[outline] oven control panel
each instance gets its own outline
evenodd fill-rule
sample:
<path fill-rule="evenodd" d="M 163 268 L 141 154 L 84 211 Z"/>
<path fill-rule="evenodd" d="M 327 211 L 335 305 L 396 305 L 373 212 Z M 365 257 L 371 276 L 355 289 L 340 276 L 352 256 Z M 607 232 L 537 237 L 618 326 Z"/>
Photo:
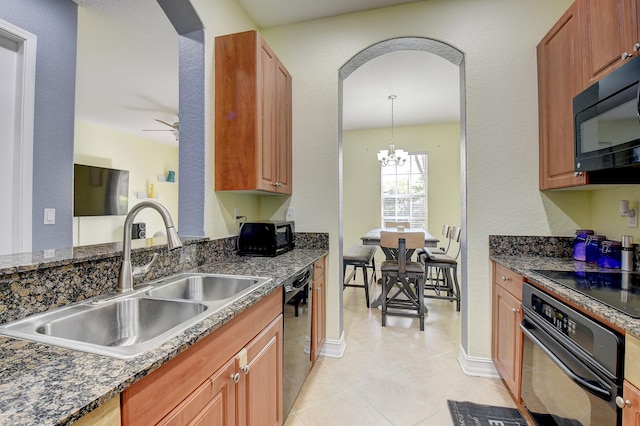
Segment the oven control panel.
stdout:
<path fill-rule="evenodd" d="M 589 353 L 593 353 L 593 333 L 589 328 L 575 321 L 568 313 L 561 309 L 553 306 L 546 302 L 536 295 L 532 295 L 532 309 L 536 312 L 557 330 L 572 340 Z"/>

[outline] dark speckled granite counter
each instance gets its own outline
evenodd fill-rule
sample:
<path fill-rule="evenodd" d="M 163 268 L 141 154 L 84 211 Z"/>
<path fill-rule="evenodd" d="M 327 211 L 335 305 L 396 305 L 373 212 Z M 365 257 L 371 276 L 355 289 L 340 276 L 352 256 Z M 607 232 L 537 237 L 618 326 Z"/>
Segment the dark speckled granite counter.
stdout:
<path fill-rule="evenodd" d="M 324 248 L 297 249 L 274 258 L 241 257 L 233 256 L 226 260 L 220 259 L 191 269 L 202 272 L 263 276 L 273 278 L 273 282 L 249 294 L 160 346 L 138 357 L 128 360 L 123 360 L 80 352 L 26 341 L 0 337 L 0 425 L 56 425 L 72 423 L 122 391 L 133 383 L 156 369 L 200 340 L 273 291 L 298 271 L 328 253 Z M 38 260 L 24 265 L 23 269 L 38 269 Z M 58 261 L 65 264 L 74 262 L 66 254 Z M 18 272 L 5 269 L 6 275 Z"/>
<path fill-rule="evenodd" d="M 532 271 L 537 269 L 544 270 L 552 270 L 573 271 L 577 270 L 592 271 L 613 271 L 609 269 L 605 269 L 569 258 L 559 258 L 536 256 L 524 256 L 494 255 L 489 258 L 494 261 L 536 283 L 545 289 L 575 303 L 579 306 L 592 313 L 595 317 L 599 317 L 615 325 L 636 336 L 640 336 L 640 319 L 635 319 L 600 302 L 563 285 L 556 283 Z"/>

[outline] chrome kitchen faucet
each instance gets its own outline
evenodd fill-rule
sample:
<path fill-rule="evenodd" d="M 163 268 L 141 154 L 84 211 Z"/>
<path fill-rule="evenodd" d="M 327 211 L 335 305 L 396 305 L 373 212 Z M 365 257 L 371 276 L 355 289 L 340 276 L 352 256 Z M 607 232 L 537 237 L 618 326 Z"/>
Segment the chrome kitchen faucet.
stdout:
<path fill-rule="evenodd" d="M 151 208 L 157 211 L 161 216 L 164 222 L 166 228 L 168 251 L 182 247 L 182 243 L 175 228 L 170 214 L 166 208 L 161 204 L 155 201 L 146 200 L 141 202 L 132 208 L 125 219 L 124 228 L 123 248 L 122 261 L 118 281 L 117 292 L 122 293 L 132 292 L 133 288 L 133 276 L 139 274 L 146 272 L 154 261 L 158 254 L 155 254 L 149 263 L 141 267 L 136 267 L 132 268 L 131 261 L 132 228 L 134 219 L 138 212 L 146 208 Z"/>

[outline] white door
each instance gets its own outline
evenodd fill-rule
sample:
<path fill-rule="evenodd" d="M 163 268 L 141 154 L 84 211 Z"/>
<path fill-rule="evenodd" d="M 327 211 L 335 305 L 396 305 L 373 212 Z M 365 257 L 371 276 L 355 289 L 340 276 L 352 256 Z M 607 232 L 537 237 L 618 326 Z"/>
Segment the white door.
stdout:
<path fill-rule="evenodd" d="M 0 205 L 0 240 L 0 255 L 31 251 L 32 190 L 33 150 L 33 118 L 35 82 L 35 59 L 36 37 L 31 34 L 0 19 L 0 196 L 3 201 Z"/>

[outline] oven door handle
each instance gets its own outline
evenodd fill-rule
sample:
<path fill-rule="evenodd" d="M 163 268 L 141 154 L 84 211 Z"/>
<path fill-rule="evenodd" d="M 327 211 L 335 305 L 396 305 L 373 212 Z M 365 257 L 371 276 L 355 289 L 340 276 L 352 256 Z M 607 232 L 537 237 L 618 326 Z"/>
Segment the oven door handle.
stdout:
<path fill-rule="evenodd" d="M 535 336 L 530 329 L 537 327 L 525 318 L 520 325 L 522 332 L 531 340 L 575 383 L 584 389 L 605 400 L 610 401 L 612 397 L 611 392 L 604 388 L 595 385 L 576 374 L 561 360 L 551 351 L 546 346 L 539 338 Z"/>

